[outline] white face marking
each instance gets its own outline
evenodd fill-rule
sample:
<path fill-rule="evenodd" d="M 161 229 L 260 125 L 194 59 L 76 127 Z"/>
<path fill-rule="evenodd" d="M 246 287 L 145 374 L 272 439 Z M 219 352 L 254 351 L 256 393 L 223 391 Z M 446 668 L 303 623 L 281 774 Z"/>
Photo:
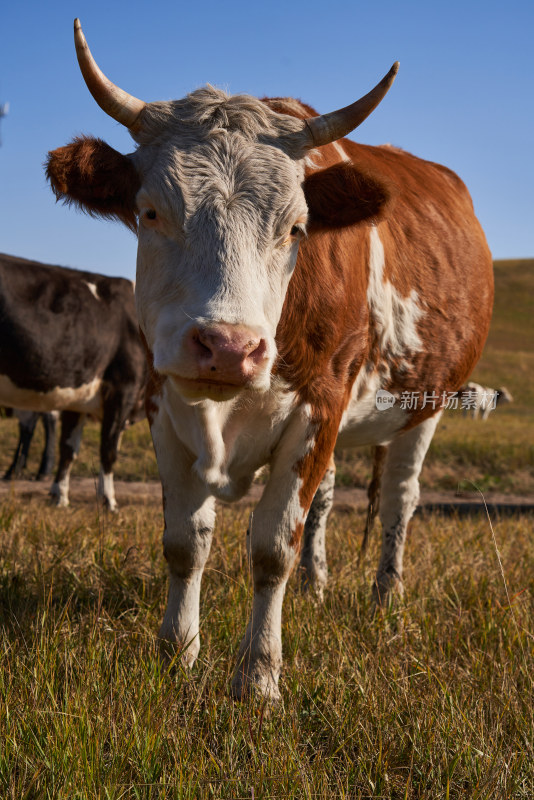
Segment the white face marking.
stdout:
<path fill-rule="evenodd" d="M 388 280 L 384 280 L 385 258 L 384 247 L 377 229 L 374 225 L 370 231 L 370 267 L 367 297 L 371 318 L 379 340 L 381 353 L 387 361 L 389 356 L 394 358 L 403 357 L 422 350 L 422 343 L 417 331 L 417 323 L 424 313 L 418 305 L 418 294 L 413 289 L 408 297 L 403 297 Z"/>
<path fill-rule="evenodd" d="M 0 375 L 0 400 L 2 404 L 13 407 L 30 409 L 36 411 L 70 410 L 89 413 L 101 419 L 102 412 L 101 381 L 98 377 L 88 383 L 76 388 L 56 387 L 47 392 L 35 392 L 31 390 L 18 388 L 7 376 Z"/>
<path fill-rule="evenodd" d="M 89 289 L 90 291 L 96 299 L 100 300 L 96 284 L 92 283 L 93 282 L 84 281 L 84 282 Z"/>
<path fill-rule="evenodd" d="M 248 328 L 265 343 L 266 356 L 251 385 L 262 392 L 268 389 L 270 371 L 276 355 L 275 335 L 288 285 L 296 261 L 299 234 L 289 235 L 296 223 L 305 223 L 307 211 L 302 187 L 304 165 L 267 141 L 278 125 L 300 127 L 302 123 L 289 117 L 282 119 L 259 102 L 248 97 L 244 111 L 239 97 L 230 99 L 215 90 L 201 90 L 192 96 L 202 97 L 207 107 L 195 106 L 187 99 L 182 114 L 199 116 L 194 135 L 176 116 L 153 146 L 141 146 L 133 156 L 142 184 L 137 199 L 140 216 L 136 290 L 138 318 L 159 372 L 192 380 L 198 379 L 198 366 L 187 340 L 197 329 L 220 323 Z M 205 122 L 227 114 L 232 118 L 232 123 Z"/>

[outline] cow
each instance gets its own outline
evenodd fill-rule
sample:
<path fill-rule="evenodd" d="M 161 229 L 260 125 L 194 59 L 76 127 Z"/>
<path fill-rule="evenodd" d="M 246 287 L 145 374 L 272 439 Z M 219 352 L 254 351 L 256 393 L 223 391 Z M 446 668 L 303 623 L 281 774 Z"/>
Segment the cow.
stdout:
<path fill-rule="evenodd" d="M 136 318 L 133 283 L 127 279 L 110 277 L 0 254 L 0 404 L 40 412 L 63 411 L 60 443 L 60 462 L 52 492 L 60 506 L 68 505 L 69 474 L 73 459 L 78 451 L 85 417 L 89 414 L 101 420 L 100 471 L 97 492 L 107 509 L 117 509 L 113 483 L 113 470 L 121 433 L 128 421 L 143 412 L 143 399 L 147 373 L 146 361 Z"/>
<path fill-rule="evenodd" d="M 294 99 L 233 96 L 208 85 L 175 102 L 144 102 L 114 85 L 98 68 L 76 19 L 75 42 L 81 72 L 93 97 L 106 113 L 129 129 L 137 148 L 125 156 L 95 137 L 80 137 L 48 154 L 47 176 L 57 197 L 94 215 L 117 219 L 138 231 L 136 307 L 150 370 L 146 404 L 162 485 L 165 524 L 163 544 L 169 571 L 168 603 L 159 635 L 163 645 L 181 648 L 183 661 L 192 666 L 199 652 L 199 593 L 215 520 L 215 500 L 235 501 L 246 493 L 257 469 L 268 463 L 270 476 L 248 526 L 247 537 L 254 590 L 250 621 L 240 646 L 231 692 L 238 699 L 251 692 L 276 701 L 282 660 L 281 613 L 286 584 L 299 553 L 307 582 L 320 588 L 325 584 L 324 523 L 332 501 L 334 446 L 388 445 L 382 480 L 382 551 L 372 592 L 381 607 L 401 584 L 406 529 L 418 500 L 418 475 L 441 411 L 430 402 L 411 409 L 399 401 L 403 392 L 457 392 L 480 356 L 489 326 L 493 298 L 492 259 L 465 185 L 452 171 L 392 147 L 365 146 L 345 139 L 383 99 L 397 73 L 398 63 L 372 91 L 346 108 L 319 116 L 312 108 Z M 377 400 L 386 392 L 392 400 L 385 407 Z"/>
<path fill-rule="evenodd" d="M 464 416 L 471 413 L 473 419 L 477 419 L 480 415 L 481 420 L 487 420 L 490 414 L 497 406 L 513 402 L 513 397 L 506 387 L 495 389 L 484 387 L 477 383 L 470 381 L 459 390 L 464 410 Z"/>
<path fill-rule="evenodd" d="M 41 419 L 45 436 L 45 442 L 36 480 L 41 481 L 48 477 L 53 469 L 55 458 L 56 434 L 57 420 L 59 416 L 59 412 L 36 412 L 18 409 L 8 410 L 18 419 L 19 427 L 19 440 L 11 463 L 2 479 L 8 481 L 21 476 L 26 467 L 31 443 L 39 419 Z"/>

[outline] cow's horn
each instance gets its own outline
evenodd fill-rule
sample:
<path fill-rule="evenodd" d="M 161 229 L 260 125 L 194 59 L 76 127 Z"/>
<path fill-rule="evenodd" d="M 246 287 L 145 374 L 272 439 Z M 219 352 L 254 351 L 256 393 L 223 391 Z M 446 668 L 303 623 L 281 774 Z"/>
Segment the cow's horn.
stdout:
<path fill-rule="evenodd" d="M 330 143 L 345 136 L 361 124 L 378 105 L 384 97 L 393 83 L 399 68 L 399 62 L 395 62 L 387 74 L 370 92 L 352 104 L 339 110 L 316 117 L 308 118 L 305 123 L 311 134 L 310 147 L 316 147 Z"/>
<path fill-rule="evenodd" d="M 94 60 L 82 31 L 80 20 L 76 18 L 74 22 L 74 34 L 76 51 L 79 65 L 86 84 L 93 97 L 100 106 L 108 115 L 134 132 L 140 130 L 140 114 L 145 107 L 146 103 L 127 93 L 111 82 L 101 71 Z"/>

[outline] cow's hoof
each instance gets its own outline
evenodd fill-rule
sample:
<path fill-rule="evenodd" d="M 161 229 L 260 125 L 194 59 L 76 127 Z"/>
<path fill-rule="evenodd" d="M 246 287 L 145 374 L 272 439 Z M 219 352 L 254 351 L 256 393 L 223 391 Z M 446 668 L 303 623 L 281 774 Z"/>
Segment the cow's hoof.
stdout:
<path fill-rule="evenodd" d="M 372 587 L 372 598 L 376 609 L 384 610 L 392 606 L 396 598 L 402 597 L 404 590 L 402 580 L 396 571 L 378 573 Z"/>
<path fill-rule="evenodd" d="M 232 696 L 235 700 L 242 701 L 249 697 L 254 697 L 272 704 L 278 703 L 281 699 L 281 695 L 278 686 L 278 676 L 269 671 L 256 669 L 250 672 L 245 673 L 242 668 L 238 668 L 234 675 L 231 686 L 231 692 Z"/>
<path fill-rule="evenodd" d="M 169 667 L 178 666 L 180 665 L 190 669 L 194 666 L 198 655 L 199 649 L 198 637 L 185 644 L 181 644 L 164 636 L 160 633 L 158 640 L 158 653 L 162 663 Z"/>
<path fill-rule="evenodd" d="M 58 488 L 53 485 L 49 492 L 49 500 L 50 504 L 56 507 L 61 508 L 67 508 L 69 505 L 69 501 L 67 497 L 62 496 Z"/>
<path fill-rule="evenodd" d="M 322 602 L 324 598 L 324 590 L 327 584 L 327 572 L 326 565 L 322 568 L 317 568 L 314 563 L 310 569 L 309 565 L 302 564 L 299 570 L 299 576 L 300 588 L 303 593 L 308 593 L 315 598 L 318 602 Z"/>

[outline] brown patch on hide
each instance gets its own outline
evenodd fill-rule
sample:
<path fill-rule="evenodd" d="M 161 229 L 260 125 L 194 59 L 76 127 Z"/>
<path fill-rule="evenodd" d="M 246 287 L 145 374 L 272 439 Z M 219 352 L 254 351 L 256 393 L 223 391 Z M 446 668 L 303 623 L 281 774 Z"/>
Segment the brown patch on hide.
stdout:
<path fill-rule="evenodd" d="M 121 154 L 99 139 L 88 137 L 79 137 L 69 144 L 49 153 L 46 164 L 46 175 L 58 200 L 73 204 L 91 215 L 118 219 L 135 232 L 137 228 L 135 198 L 140 186 L 139 178 L 131 159 Z"/>
<path fill-rule="evenodd" d="M 337 428 L 358 372 L 364 366 L 392 376 L 385 388 L 398 395 L 405 392 L 455 391 L 464 383 L 481 354 L 491 319 L 493 292 L 492 260 L 482 231 L 473 211 L 471 199 L 462 181 L 448 169 L 393 147 L 371 147 L 343 139 L 310 152 L 314 166 L 307 167 L 304 186 L 310 206 L 309 237 L 302 241 L 295 271 L 288 290 L 276 338 L 280 357 L 274 368 L 312 409 L 312 421 L 316 426 L 316 445 L 297 467 L 304 482 L 301 492 L 302 507 L 307 510 L 331 453 Z M 402 298 L 417 294 L 416 303 L 422 314 L 415 325 L 422 344 L 420 352 L 407 352 L 398 356 L 382 351 L 367 299 L 369 276 L 369 223 L 374 221 L 385 252 L 384 277 Z M 265 101 L 273 110 L 303 119 L 317 114 L 312 108 L 292 99 L 278 98 Z M 429 405 L 411 412 L 406 428 L 411 428 L 438 411 Z"/>
<path fill-rule="evenodd" d="M 300 552 L 302 537 L 304 529 L 304 522 L 298 522 L 295 527 L 291 534 L 289 541 L 289 546 L 294 549 L 297 553 Z"/>

